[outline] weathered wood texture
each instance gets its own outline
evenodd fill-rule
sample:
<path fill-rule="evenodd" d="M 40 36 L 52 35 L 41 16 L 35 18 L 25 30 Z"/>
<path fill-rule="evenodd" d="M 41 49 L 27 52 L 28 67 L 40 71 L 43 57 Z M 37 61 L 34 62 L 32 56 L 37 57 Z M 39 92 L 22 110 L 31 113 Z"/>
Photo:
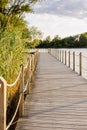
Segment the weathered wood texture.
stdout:
<path fill-rule="evenodd" d="M 56 59 L 48 54 L 44 53 L 45 54 L 40 54 L 39 62 L 38 63 L 36 75 L 35 79 L 34 86 L 30 94 L 30 96 L 27 96 L 25 103 L 24 117 L 20 119 L 17 125 L 16 130 L 87 130 L 87 81 L 80 76 L 74 72 L 72 70 L 56 60 Z"/>

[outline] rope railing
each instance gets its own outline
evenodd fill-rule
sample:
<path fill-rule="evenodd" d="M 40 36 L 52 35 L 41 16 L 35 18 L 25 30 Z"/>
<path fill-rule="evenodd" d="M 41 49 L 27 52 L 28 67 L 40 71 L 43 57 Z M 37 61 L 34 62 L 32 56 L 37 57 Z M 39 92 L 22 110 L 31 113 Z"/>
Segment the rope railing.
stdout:
<path fill-rule="evenodd" d="M 34 52 L 28 59 L 27 63 L 25 67 L 22 65 L 21 65 L 19 74 L 18 75 L 14 83 L 10 84 L 7 84 L 7 83 L 3 77 L 0 77 L 0 130 L 8 130 L 13 123 L 14 125 L 14 120 L 18 112 L 19 109 L 19 117 L 22 116 L 23 116 L 24 110 L 24 95 L 27 91 L 27 94 L 29 94 L 30 88 L 30 82 L 33 80 L 31 80 L 33 76 L 34 72 L 35 71 L 38 58 L 39 54 L 38 52 Z M 13 114 L 12 118 L 6 126 L 6 119 L 9 117 L 6 117 L 7 113 L 6 115 L 7 107 L 8 106 L 7 103 L 8 103 L 7 100 L 8 96 L 6 96 L 7 94 L 6 95 L 7 91 L 7 88 L 14 88 L 16 87 L 18 95 L 19 95 L 18 98 L 17 104 Z"/>
<path fill-rule="evenodd" d="M 85 57 L 85 62 L 87 60 L 87 56 L 82 54 L 82 52 L 76 52 L 72 50 L 66 49 L 49 49 L 49 51 L 47 51 L 61 62 L 68 66 L 69 67 L 73 69 L 73 71 L 77 71 L 76 72 L 80 74 L 78 75 L 84 76 L 83 71 L 83 69 L 86 73 L 87 71 L 86 64 L 85 66 L 83 62 Z M 86 76 L 85 78 L 87 78 Z"/>
<path fill-rule="evenodd" d="M 20 85 L 20 83 L 21 77 L 20 79 L 21 75 L 21 69 L 20 67 L 20 71 L 14 83 L 10 84 L 7 83 L 7 106 L 9 106 L 12 100 L 15 93 L 17 92 Z"/>
<path fill-rule="evenodd" d="M 14 83 L 10 84 L 7 83 L 7 87 L 11 87 L 15 86 L 20 78 L 21 72 L 22 71 L 20 71 L 17 78 L 16 79 Z"/>
<path fill-rule="evenodd" d="M 18 111 L 21 100 L 22 96 L 22 94 L 20 94 L 19 100 L 14 114 L 10 122 L 6 128 L 6 130 L 8 130 L 10 127 L 15 118 Z"/>

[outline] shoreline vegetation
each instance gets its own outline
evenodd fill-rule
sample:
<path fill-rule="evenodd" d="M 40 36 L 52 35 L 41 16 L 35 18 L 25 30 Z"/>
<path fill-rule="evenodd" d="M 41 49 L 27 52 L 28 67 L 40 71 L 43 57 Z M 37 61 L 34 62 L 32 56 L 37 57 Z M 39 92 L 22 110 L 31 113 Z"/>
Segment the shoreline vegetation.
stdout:
<path fill-rule="evenodd" d="M 60 38 L 57 34 L 52 40 L 50 36 L 47 36 L 45 40 L 40 40 L 38 45 L 36 45 L 36 48 L 87 48 L 87 32 L 84 33 L 75 35 L 76 36 L 71 36 L 63 38 Z"/>

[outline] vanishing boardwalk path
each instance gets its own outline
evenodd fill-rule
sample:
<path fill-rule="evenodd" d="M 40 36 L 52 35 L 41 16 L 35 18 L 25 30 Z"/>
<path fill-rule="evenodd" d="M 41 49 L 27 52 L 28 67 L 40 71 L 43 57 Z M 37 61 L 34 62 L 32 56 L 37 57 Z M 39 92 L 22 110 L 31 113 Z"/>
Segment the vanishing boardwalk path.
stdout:
<path fill-rule="evenodd" d="M 25 115 L 20 119 L 18 124 L 17 125 L 16 130 L 69 130 L 87 130 L 87 81 L 80 76 L 74 72 L 72 70 L 56 60 L 56 59 L 47 53 L 42 54 L 41 53 L 40 56 L 38 64 L 37 69 L 34 86 L 29 96 L 27 96 L 25 103 Z"/>

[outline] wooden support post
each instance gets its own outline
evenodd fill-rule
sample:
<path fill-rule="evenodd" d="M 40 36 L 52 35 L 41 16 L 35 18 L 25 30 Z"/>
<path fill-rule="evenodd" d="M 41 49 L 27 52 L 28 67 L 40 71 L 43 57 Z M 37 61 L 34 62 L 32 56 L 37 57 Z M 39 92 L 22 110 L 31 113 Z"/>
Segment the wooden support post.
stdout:
<path fill-rule="evenodd" d="M 57 61 L 58 59 L 58 48 L 57 50 Z"/>
<path fill-rule="evenodd" d="M 36 66 L 37 54 L 35 52 L 34 57 L 34 72 L 36 70 Z"/>
<path fill-rule="evenodd" d="M 57 58 L 57 48 L 56 50 L 56 60 Z"/>
<path fill-rule="evenodd" d="M 51 54 L 51 49 L 49 49 L 49 53 Z"/>
<path fill-rule="evenodd" d="M 30 78 L 31 80 L 30 75 L 30 58 L 26 59 L 28 60 L 28 71 L 27 69 L 28 73 L 27 71 L 28 75 L 27 79 L 28 77 L 27 81 L 28 80 L 27 93 L 28 95 L 30 92 Z"/>
<path fill-rule="evenodd" d="M 52 56 L 52 49 L 50 49 L 50 53 Z"/>
<path fill-rule="evenodd" d="M 48 53 L 50 54 L 50 49 L 48 49 Z"/>
<path fill-rule="evenodd" d="M 33 53 L 32 58 L 32 71 L 34 74 L 35 65 L 34 58 L 35 58 Z"/>
<path fill-rule="evenodd" d="M 21 77 L 20 86 L 19 94 L 22 94 L 22 96 L 19 108 L 19 115 L 20 117 L 23 116 L 24 112 L 24 91 L 23 93 L 24 85 L 24 66 L 23 65 L 19 66 L 21 67 L 21 75 L 20 79 Z"/>
<path fill-rule="evenodd" d="M 60 51 L 60 63 L 61 61 L 61 49 Z"/>
<path fill-rule="evenodd" d="M 64 50 L 62 50 L 62 63 L 64 63 Z"/>
<path fill-rule="evenodd" d="M 58 49 L 57 51 L 57 61 L 58 59 Z"/>
<path fill-rule="evenodd" d="M 58 51 L 58 62 L 59 60 L 59 49 Z"/>
<path fill-rule="evenodd" d="M 61 50 L 59 50 L 59 61 L 61 61 Z"/>
<path fill-rule="evenodd" d="M 62 61 L 62 49 L 61 51 L 61 63 Z"/>
<path fill-rule="evenodd" d="M 50 49 L 48 49 L 48 53 L 50 54 Z"/>
<path fill-rule="evenodd" d="M 0 79 L 0 130 L 6 130 L 6 82 L 1 76 Z"/>
<path fill-rule="evenodd" d="M 73 52 L 73 71 L 75 71 L 75 52 Z"/>
<path fill-rule="evenodd" d="M 33 78 L 35 77 L 33 77 L 35 65 L 34 64 L 34 55 L 32 53 L 31 60 L 31 71 L 32 75 L 31 76 L 31 82 L 33 82 Z"/>
<path fill-rule="evenodd" d="M 54 50 L 54 58 L 55 56 L 55 48 Z"/>
<path fill-rule="evenodd" d="M 54 56 L 56 59 L 56 48 L 55 51 L 55 56 Z"/>
<path fill-rule="evenodd" d="M 56 60 L 57 58 L 57 48 L 56 50 Z"/>
<path fill-rule="evenodd" d="M 60 49 L 59 51 L 59 62 L 60 60 Z"/>
<path fill-rule="evenodd" d="M 52 49 L 52 53 L 51 53 L 53 57 L 54 55 L 53 56 L 54 52 L 54 49 Z"/>
<path fill-rule="evenodd" d="M 54 55 L 54 48 L 53 50 L 53 57 Z"/>
<path fill-rule="evenodd" d="M 56 48 L 55 50 L 55 59 L 56 57 Z"/>
<path fill-rule="evenodd" d="M 67 65 L 67 52 L 65 50 L 65 65 Z"/>
<path fill-rule="evenodd" d="M 69 56 L 68 57 L 68 67 L 70 67 L 70 50 L 68 53 Z"/>
<path fill-rule="evenodd" d="M 55 49 L 55 56 L 57 59 L 57 49 Z"/>
<path fill-rule="evenodd" d="M 57 60 L 57 49 L 55 49 L 55 57 Z"/>
<path fill-rule="evenodd" d="M 55 50 L 55 59 L 56 57 L 56 48 Z"/>
<path fill-rule="evenodd" d="M 51 54 L 53 54 L 53 49 L 51 49 Z"/>
<path fill-rule="evenodd" d="M 30 56 L 30 62 L 29 69 L 29 73 L 30 83 L 32 80 L 32 58 Z"/>
<path fill-rule="evenodd" d="M 79 58 L 79 74 L 82 75 L 82 53 L 80 51 Z"/>

